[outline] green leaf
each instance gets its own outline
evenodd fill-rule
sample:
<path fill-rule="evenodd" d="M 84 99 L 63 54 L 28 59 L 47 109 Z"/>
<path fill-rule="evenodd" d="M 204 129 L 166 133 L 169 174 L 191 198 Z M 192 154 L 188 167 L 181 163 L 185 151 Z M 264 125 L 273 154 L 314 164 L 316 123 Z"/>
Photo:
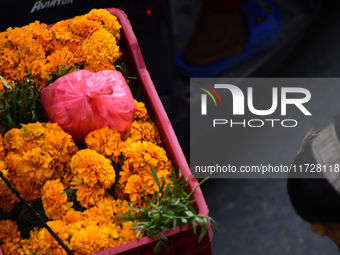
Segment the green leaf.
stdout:
<path fill-rule="evenodd" d="M 187 223 L 188 223 L 187 219 L 185 218 L 181 218 L 182 223 L 186 224 Z"/>
<path fill-rule="evenodd" d="M 175 230 L 177 226 L 177 220 L 175 217 L 173 220 L 173 230 Z"/>
<path fill-rule="evenodd" d="M 139 238 L 140 238 L 143 231 L 143 229 L 140 229 L 137 233 L 136 235 L 138 239 Z"/>
<path fill-rule="evenodd" d="M 75 189 L 66 189 L 68 190 L 64 190 L 61 194 L 67 194 L 68 196 L 73 194 L 77 192 L 76 191 Z"/>
<path fill-rule="evenodd" d="M 58 69 L 57 71 L 45 70 L 43 70 L 50 73 L 50 76 L 46 83 L 48 85 L 52 83 L 57 80 L 57 79 L 70 73 L 73 71 L 81 69 L 80 68 L 80 67 L 76 65 L 73 65 L 67 66 L 66 63 L 62 63 L 60 66 L 60 64 L 56 64 L 58 65 Z"/>
<path fill-rule="evenodd" d="M 126 66 L 124 62 L 120 60 L 117 60 L 114 64 L 115 67 L 117 71 L 121 72 L 126 81 L 127 84 L 129 84 L 131 79 L 135 80 L 137 79 L 136 77 L 128 76 L 129 72 L 127 70 Z"/>
<path fill-rule="evenodd" d="M 150 164 L 149 165 L 150 169 L 153 177 L 154 178 L 156 183 L 157 183 L 158 187 L 160 187 L 160 183 L 159 179 L 157 175 L 157 173 L 153 166 Z"/>
<path fill-rule="evenodd" d="M 9 89 L 1 93 L 0 108 L 0 122 L 2 125 L 1 133 L 3 134 L 10 129 L 15 128 L 19 128 L 22 124 L 33 123 L 38 121 L 43 122 L 46 120 L 44 110 L 41 104 L 40 91 L 35 88 L 36 80 L 32 79 L 31 75 L 32 73 L 30 69 L 27 76 L 23 78 L 21 82 L 13 82 L 13 89 L 8 83 L 4 85 Z M 3 82 L 4 78 L 0 77 Z"/>
<path fill-rule="evenodd" d="M 199 187 L 206 181 L 211 177 L 209 176 L 208 176 L 200 182 L 188 195 L 188 197 L 189 199 L 194 192 L 195 192 L 198 187 Z"/>
<path fill-rule="evenodd" d="M 155 244 L 154 249 L 154 251 L 156 255 L 158 255 L 160 251 L 161 247 L 161 241 L 159 241 Z"/>
<path fill-rule="evenodd" d="M 207 230 L 204 226 L 204 228 L 201 227 L 201 230 L 198 242 L 199 243 L 202 241 L 207 232 Z"/>
<path fill-rule="evenodd" d="M 160 244 L 165 248 L 167 252 L 170 252 L 168 247 L 166 243 L 162 241 L 160 241 Z"/>
<path fill-rule="evenodd" d="M 197 227 L 196 222 L 193 222 L 192 224 L 193 232 L 196 236 L 197 231 Z"/>
<path fill-rule="evenodd" d="M 203 220 L 198 216 L 196 216 L 195 219 L 199 226 L 203 226 L 204 224 Z"/>
<path fill-rule="evenodd" d="M 169 231 L 170 229 L 169 228 L 164 226 L 161 226 L 159 227 L 161 231 Z"/>
<path fill-rule="evenodd" d="M 12 90 L 12 88 L 2 76 L 0 76 L 0 78 L 2 82 L 7 89 Z"/>
<path fill-rule="evenodd" d="M 168 239 L 168 237 L 164 234 L 161 232 L 160 231 L 159 235 L 162 240 L 167 241 Z"/>
<path fill-rule="evenodd" d="M 130 211 L 125 213 L 121 216 L 117 216 L 117 218 L 130 221 L 135 221 L 134 225 L 132 229 L 137 230 L 140 237 L 143 230 L 144 235 L 159 239 L 155 246 L 154 250 L 156 253 L 161 251 L 161 246 L 166 245 L 167 237 L 164 233 L 172 228 L 175 230 L 178 225 L 181 229 L 186 223 L 192 228 L 194 233 L 197 234 L 197 227 L 199 226 L 201 231 L 197 241 L 201 241 L 207 233 L 210 217 L 205 215 L 198 215 L 195 209 L 191 204 L 195 203 L 194 199 L 189 200 L 193 192 L 185 193 L 188 185 L 188 178 L 183 179 L 180 169 L 177 176 L 173 167 L 171 173 L 171 177 L 167 178 L 171 183 L 166 183 L 164 177 L 161 183 L 154 168 L 150 164 L 150 172 L 158 186 L 159 189 L 155 191 L 154 200 L 151 201 L 145 200 L 147 206 L 143 208 L 136 208 L 132 202 L 130 206 Z M 201 182 L 193 191 L 197 189 L 203 182 Z"/>
<path fill-rule="evenodd" d="M 186 211 L 185 214 L 189 217 L 194 217 L 195 215 L 190 211 Z"/>

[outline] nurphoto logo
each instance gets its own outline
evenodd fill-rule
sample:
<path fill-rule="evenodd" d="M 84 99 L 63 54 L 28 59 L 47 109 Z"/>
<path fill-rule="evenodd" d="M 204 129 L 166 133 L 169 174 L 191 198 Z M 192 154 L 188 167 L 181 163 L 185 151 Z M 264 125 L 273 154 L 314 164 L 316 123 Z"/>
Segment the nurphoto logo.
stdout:
<path fill-rule="evenodd" d="M 200 87 L 199 89 L 200 89 L 205 92 L 208 93 L 206 94 L 202 94 L 201 97 L 201 115 L 207 115 L 207 100 L 207 94 L 210 96 L 212 99 L 216 107 L 217 105 L 215 98 L 211 92 L 205 88 Z M 205 86 L 209 89 L 215 94 L 219 101 L 221 106 L 222 106 L 222 102 L 220 97 L 216 90 L 214 88 L 207 84 L 201 82 L 199 83 Z"/>
<path fill-rule="evenodd" d="M 232 115 L 235 116 L 245 115 L 245 106 L 251 114 L 258 116 L 269 116 L 274 113 L 280 108 L 280 116 L 287 116 L 287 106 L 291 105 L 298 108 L 304 116 L 312 116 L 309 110 L 303 105 L 311 100 L 311 94 L 308 89 L 299 87 L 281 87 L 280 89 L 277 87 L 272 87 L 271 100 L 271 106 L 266 109 L 257 109 L 254 105 L 254 95 L 252 87 L 247 87 L 247 92 L 245 96 L 244 92 L 238 87 L 231 84 L 214 84 L 214 87 L 204 83 L 199 83 L 207 87 L 205 88 L 199 87 L 205 93 L 201 95 L 201 115 L 208 115 L 208 110 L 207 95 L 209 95 L 217 107 L 217 103 L 215 97 L 219 100 L 221 106 L 223 106 L 221 98 L 216 89 L 219 89 L 230 92 L 232 97 Z M 236 125 L 246 127 L 261 127 L 268 123 L 272 127 L 274 127 L 276 123 L 280 123 L 284 127 L 295 127 L 299 123 L 294 119 L 272 119 L 268 118 L 264 119 L 244 119 L 241 121 L 236 122 L 231 119 L 220 118 L 222 119 L 213 119 L 213 127 L 220 125 L 224 125 L 228 124 L 232 127 Z M 231 107 L 226 103 L 224 107 Z M 294 95 L 294 98 L 289 96 Z M 244 104 L 246 100 L 247 104 Z"/>

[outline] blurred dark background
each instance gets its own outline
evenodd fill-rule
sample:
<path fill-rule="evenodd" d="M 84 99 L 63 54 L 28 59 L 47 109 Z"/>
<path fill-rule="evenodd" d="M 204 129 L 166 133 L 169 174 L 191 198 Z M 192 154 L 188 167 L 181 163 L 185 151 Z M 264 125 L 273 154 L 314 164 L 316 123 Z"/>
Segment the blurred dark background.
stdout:
<path fill-rule="evenodd" d="M 338 254 L 338 248 L 326 237 L 320 237 L 311 232 L 308 224 L 300 219 L 295 213 L 288 198 L 285 179 L 211 179 L 203 185 L 202 189 L 212 217 L 217 221 L 220 227 L 220 232 L 214 231 L 212 246 L 214 254 L 256 255 L 277 254 L 325 255 L 332 254 Z M 340 77 L 340 17 L 339 12 L 340 2 L 332 1 L 277 1 L 284 15 L 284 27 L 277 45 L 272 49 L 251 59 L 245 63 L 223 73 L 218 77 Z M 152 66 L 153 62 L 157 62 L 156 58 L 143 49 L 142 42 L 142 51 L 149 70 L 184 151 L 188 157 L 190 152 L 189 143 L 189 96 L 188 92 L 189 80 L 177 74 L 175 70 L 170 80 L 160 78 L 160 82 L 157 76 L 163 76 L 162 71 L 153 73 Z M 167 42 L 163 45 L 173 46 L 174 51 L 181 50 L 191 34 L 202 5 L 202 1 L 194 0 L 174 0 L 170 2 L 172 34 L 172 42 Z M 299 143 L 302 139 L 300 133 L 295 136 L 286 139 L 296 139 Z M 169 86 L 171 93 L 161 91 Z M 325 120 L 325 126 L 331 120 Z M 291 148 L 293 152 L 299 148 Z M 166 63 L 172 63 L 171 59 Z"/>

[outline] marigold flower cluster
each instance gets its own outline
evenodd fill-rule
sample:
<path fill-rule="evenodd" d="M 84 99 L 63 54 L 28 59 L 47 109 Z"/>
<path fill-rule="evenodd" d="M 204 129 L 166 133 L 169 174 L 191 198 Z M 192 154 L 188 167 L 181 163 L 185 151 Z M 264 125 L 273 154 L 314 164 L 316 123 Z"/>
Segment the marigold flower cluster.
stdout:
<path fill-rule="evenodd" d="M 43 88 L 51 74 L 45 70 L 57 71 L 60 65 L 64 65 L 68 66 L 75 65 L 80 66 L 81 68 L 95 72 L 102 70 L 115 70 L 114 62 L 121 57 L 121 52 L 118 45 L 120 38 L 120 31 L 121 27 L 116 17 L 110 14 L 107 10 L 101 9 L 93 9 L 87 14 L 70 19 L 58 22 L 49 29 L 46 24 L 41 24 L 37 21 L 28 25 L 22 27 L 10 28 L 0 34 L 0 76 L 4 77 L 7 82 L 11 84 L 11 81 L 20 82 L 27 74 L 32 69 L 32 79 L 37 79 L 37 87 Z M 0 79 L 0 93 L 5 89 Z"/>
<path fill-rule="evenodd" d="M 111 220 L 116 214 L 115 207 L 118 208 L 120 201 L 112 198 L 106 198 L 95 206 L 83 212 L 72 210 L 74 209 L 67 210 L 66 214 L 59 220 L 50 221 L 47 223 L 58 236 L 70 249 L 75 255 L 91 254 L 114 247 L 118 246 L 125 243 L 136 240 L 136 231 L 132 230 L 133 222 L 126 222 L 123 224 L 116 224 Z M 21 239 L 17 242 L 12 241 L 11 246 L 15 246 L 21 254 L 50 254 L 67 254 L 45 228 L 37 229 L 32 230 L 29 239 Z M 16 233 L 10 233 L 13 235 Z"/>
<path fill-rule="evenodd" d="M 159 179 L 167 181 L 167 177 L 170 176 L 172 164 L 168 158 L 164 149 L 160 146 L 161 142 L 160 136 L 157 127 L 150 119 L 144 103 L 135 100 L 136 109 L 134 121 L 129 129 L 123 133 L 107 128 L 102 129 L 91 132 L 85 139 L 88 148 L 95 150 L 116 163 L 121 165 L 121 170 L 118 177 L 118 183 L 115 191 L 116 197 L 134 202 L 136 206 L 144 206 L 143 200 L 152 200 L 156 189 L 157 185 L 150 171 L 150 164 L 156 171 Z"/>
<path fill-rule="evenodd" d="M 156 125 L 151 119 L 144 103 L 135 100 L 136 109 L 133 123 L 126 131 L 120 132 L 108 127 L 93 131 L 86 136 L 84 145 L 78 148 L 71 136 L 55 123 L 37 123 L 23 124 L 21 128 L 13 128 L 0 137 L 0 170 L 27 201 L 39 205 L 49 226 L 70 249 L 75 255 L 92 254 L 136 240 L 138 231 L 132 229 L 134 222 L 122 221 L 118 217 L 130 210 L 131 203 L 140 208 L 149 205 L 144 201 L 154 201 L 157 184 L 149 168 L 154 167 L 159 179 L 167 182 L 172 170 L 172 163 L 162 145 L 161 138 Z M 105 10 L 92 10 L 89 14 L 58 22 L 48 30 L 46 25 L 36 22 L 21 28 L 8 29 L 0 35 L 0 75 L 8 81 L 20 81 L 31 70 L 34 79 L 38 79 L 37 86 L 43 87 L 49 76 L 45 70 L 57 71 L 58 65 L 77 65 L 94 72 L 102 70 L 115 70 L 114 62 L 122 56 L 118 45 L 121 27 L 116 18 Z M 15 217 L 5 217 L 18 211 L 21 202 L 0 178 L 0 217 L 5 220 L 0 220 L 0 248 L 4 254 L 67 254 L 46 229 L 36 225 L 30 228 L 30 232 L 24 239 L 20 224 L 15 221 Z M 0 93 L 4 89 L 0 80 Z"/>
<path fill-rule="evenodd" d="M 133 201 L 135 206 L 142 207 L 147 206 L 145 200 L 153 201 L 155 192 L 158 187 L 150 171 L 150 165 L 155 169 L 160 180 L 165 180 L 170 175 L 172 164 L 161 145 L 160 135 L 155 124 L 150 120 L 144 103 L 135 101 L 136 109 L 135 120 L 128 130 L 121 133 L 116 130 L 106 127 L 89 133 L 86 138 L 86 148 L 79 149 L 73 141 L 70 135 L 66 133 L 55 123 L 43 123 L 23 124 L 21 129 L 12 129 L 6 133 L 4 137 L 0 136 L 0 166 L 2 172 L 28 201 L 40 201 L 49 220 L 48 224 L 52 229 L 71 250 L 75 254 L 90 254 L 114 247 L 137 239 L 137 230 L 132 230 L 133 222 L 127 222 L 121 223 L 118 217 L 129 210 L 129 206 Z M 0 224 L 0 247 L 7 254 L 67 254 L 45 228 L 36 228 L 32 230 L 28 239 L 22 239 L 15 221 L 3 220 Z M 11 212 L 18 200 L 1 179 L 0 184 L 0 212 Z M 74 191 L 74 196 L 67 194 L 67 190 Z M 83 209 L 79 211 L 79 204 Z"/>
<path fill-rule="evenodd" d="M 0 151 L 5 151 L 5 155 L 1 157 L 0 165 L 1 170 L 10 181 L 18 190 L 23 197 L 29 201 L 40 201 L 42 188 L 47 180 L 59 178 L 68 187 L 71 180 L 70 161 L 72 157 L 78 150 L 70 135 L 66 133 L 55 123 L 41 123 L 37 122 L 32 124 L 22 124 L 22 129 L 10 129 L 0 140 L 4 141 L 0 145 Z M 7 212 L 11 211 L 18 200 L 5 184 L 1 180 L 0 186 L 4 187 L 1 192 L 0 197 L 0 211 Z"/>

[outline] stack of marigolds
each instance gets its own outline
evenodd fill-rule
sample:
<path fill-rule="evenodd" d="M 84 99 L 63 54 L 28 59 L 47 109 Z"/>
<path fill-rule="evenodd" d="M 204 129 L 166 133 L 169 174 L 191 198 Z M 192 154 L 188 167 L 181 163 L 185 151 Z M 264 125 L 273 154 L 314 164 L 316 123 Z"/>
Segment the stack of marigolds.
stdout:
<path fill-rule="evenodd" d="M 1 169 L 4 174 L 18 190 L 26 200 L 33 202 L 42 202 L 44 212 L 49 220 L 48 224 L 63 241 L 68 244 L 71 250 L 76 254 L 90 254 L 126 243 L 137 239 L 135 230 L 131 230 L 133 223 L 127 221 L 117 225 L 120 219 L 116 217 L 129 210 L 128 205 L 133 201 L 137 207 L 145 207 L 143 199 L 152 200 L 156 189 L 156 184 L 149 169 L 149 163 L 153 166 L 159 176 L 169 176 L 171 169 L 171 163 L 163 149 L 157 145 L 160 141 L 156 128 L 152 122 L 148 119 L 144 104 L 136 102 L 137 109 L 136 118 L 131 127 L 126 133 L 121 133 L 108 127 L 91 132 L 86 138 L 86 149 L 79 150 L 70 135 L 66 133 L 55 123 L 38 123 L 23 125 L 21 129 L 11 129 L 1 139 Z M 65 252 L 53 237 L 43 228 L 34 228 L 29 234 L 29 239 L 22 239 L 16 222 L 9 220 L 1 220 L 0 225 L 1 250 L 6 254 L 34 254 L 64 254 Z M 11 213 L 19 200 L 1 179 L 0 184 L 0 208 L 2 212 Z M 112 162 L 121 165 L 120 177 L 118 183 Z M 75 194 L 73 198 L 67 193 Z"/>
<path fill-rule="evenodd" d="M 7 129 L 2 129 L 4 134 L 0 136 L 0 169 L 2 173 L 45 220 L 49 226 L 70 249 L 75 254 L 91 254 L 135 240 L 145 235 L 155 236 L 158 232 L 188 223 L 196 230 L 196 224 L 206 227 L 211 217 L 196 215 L 188 195 L 182 189 L 172 189 L 176 184 L 172 164 L 161 145 L 161 140 L 156 126 L 150 119 L 144 103 L 135 99 L 136 110 L 134 120 L 128 130 L 121 132 L 107 127 L 91 132 L 86 136 L 85 145 L 77 145 L 69 134 L 63 131 L 58 124 L 40 121 L 33 117 Z M 1 100 L 0 119 L 3 126 L 5 116 L 11 123 L 13 118 L 10 114 L 17 107 L 7 108 L 11 103 L 3 95 L 8 91 L 13 91 L 12 98 L 16 104 L 21 103 L 20 114 L 24 111 L 23 105 L 31 100 L 30 110 L 40 104 L 39 97 L 41 89 L 48 85 L 53 75 L 61 76 L 79 69 L 85 69 L 95 72 L 103 70 L 115 70 L 122 56 L 119 46 L 121 26 L 115 17 L 105 10 L 92 10 L 88 14 L 59 22 L 49 29 L 46 24 L 36 22 L 20 28 L 10 28 L 0 34 L 0 90 Z M 0 180 L 0 246 L 3 254 L 66 254 L 66 252 L 51 235 L 28 210 L 1 178 Z M 142 216 L 150 217 L 155 214 L 143 211 L 143 208 L 156 207 L 156 228 L 148 223 L 143 225 Z M 161 206 L 168 215 L 163 221 L 171 227 L 160 225 Z M 32 87 L 37 96 L 30 96 L 27 84 Z M 178 207 L 184 218 L 170 211 Z M 18 93 L 18 85 L 22 86 L 22 98 Z M 185 187 L 184 180 L 179 176 L 179 184 Z M 150 226 L 150 234 L 141 225 Z M 166 196 L 165 200 L 160 199 L 161 195 Z M 131 211 L 140 216 L 134 217 Z M 159 235 L 166 240 L 164 234 Z M 6 112 L 4 108 L 12 110 Z M 161 250 L 158 244 L 157 251 Z"/>
<path fill-rule="evenodd" d="M 58 22 L 52 28 L 48 30 L 46 24 L 42 24 L 37 21 L 21 28 L 10 28 L 0 34 L 0 75 L 7 80 L 7 82 L 13 81 L 20 82 L 23 78 L 27 76 L 28 71 L 32 69 L 32 78 L 37 80 L 36 87 L 44 87 L 51 74 L 45 70 L 57 71 L 60 64 L 68 66 L 75 65 L 80 66 L 84 69 L 95 72 L 102 70 L 115 70 L 114 62 L 122 57 L 118 44 L 121 36 L 120 33 L 121 26 L 118 22 L 116 17 L 112 15 L 106 10 L 93 10 L 87 14 L 71 19 Z M 0 80 L 0 92 L 5 88 Z"/>

